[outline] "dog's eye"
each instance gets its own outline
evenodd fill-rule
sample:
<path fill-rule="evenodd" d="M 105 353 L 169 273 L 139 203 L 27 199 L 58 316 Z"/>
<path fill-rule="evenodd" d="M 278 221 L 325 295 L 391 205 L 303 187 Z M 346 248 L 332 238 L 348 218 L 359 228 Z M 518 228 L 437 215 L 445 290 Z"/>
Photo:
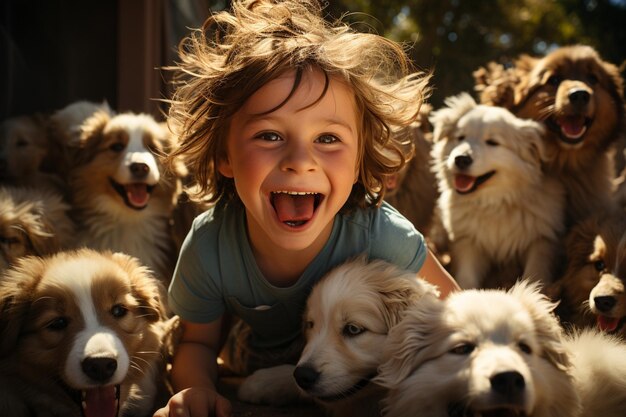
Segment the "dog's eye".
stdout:
<path fill-rule="evenodd" d="M 499 143 L 493 139 L 487 139 L 485 143 L 490 146 L 499 146 Z"/>
<path fill-rule="evenodd" d="M 594 85 L 598 83 L 599 79 L 598 78 L 595 74 L 589 74 L 588 77 L 588 82 L 590 85 Z"/>
<path fill-rule="evenodd" d="M 548 78 L 547 83 L 553 86 L 558 86 L 561 82 L 562 80 L 560 79 L 562 78 L 557 75 L 553 75 Z"/>
<path fill-rule="evenodd" d="M 16 146 L 19 147 L 26 147 L 28 145 L 28 141 L 22 138 L 19 138 L 16 142 Z"/>
<path fill-rule="evenodd" d="M 69 324 L 69 319 L 66 317 L 57 317 L 47 323 L 45 327 L 46 329 L 54 331 L 60 331 L 66 329 Z"/>
<path fill-rule="evenodd" d="M 125 144 L 121 142 L 118 142 L 111 144 L 109 147 L 110 150 L 114 152 L 120 152 L 124 150 L 125 148 Z"/>
<path fill-rule="evenodd" d="M 532 352 L 532 351 L 531 347 L 527 344 L 523 342 L 519 342 L 518 345 L 519 349 L 523 352 L 527 354 L 531 354 Z"/>
<path fill-rule="evenodd" d="M 344 326 L 342 333 L 346 336 L 356 336 L 364 332 L 365 330 L 364 328 L 354 324 L 348 324 Z"/>
<path fill-rule="evenodd" d="M 457 346 L 450 350 L 450 353 L 458 355 L 466 355 L 471 353 L 476 347 L 474 344 L 470 343 L 464 343 L 462 344 Z"/>
<path fill-rule="evenodd" d="M 0 236 L 0 244 L 11 246 L 12 245 L 19 244 L 20 242 L 19 238 L 11 237 Z"/>
<path fill-rule="evenodd" d="M 466 136 L 465 138 L 465 135 L 460 135 L 458 136 L 457 137 L 457 141 L 460 141 L 458 142 L 465 140 Z"/>
<path fill-rule="evenodd" d="M 597 271 L 601 271 L 600 272 L 605 270 L 606 266 L 603 260 L 598 260 L 594 262 L 594 266 Z"/>
<path fill-rule="evenodd" d="M 128 311 L 128 309 L 122 305 L 120 304 L 116 304 L 118 305 L 114 305 L 111 309 L 111 313 L 114 317 L 119 318 L 120 318 L 126 315 Z"/>
<path fill-rule="evenodd" d="M 309 320 L 307 321 L 306 321 L 304 326 L 306 330 L 311 329 L 314 327 L 314 322 L 310 320 Z"/>

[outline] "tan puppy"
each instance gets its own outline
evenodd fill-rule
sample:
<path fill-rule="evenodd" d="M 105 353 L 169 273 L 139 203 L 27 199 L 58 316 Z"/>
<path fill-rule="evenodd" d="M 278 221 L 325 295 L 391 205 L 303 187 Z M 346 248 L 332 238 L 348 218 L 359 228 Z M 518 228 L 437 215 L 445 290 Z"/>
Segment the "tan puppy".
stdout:
<path fill-rule="evenodd" d="M 239 397 L 245 401 L 278 404 L 294 401 L 303 397 L 314 399 L 336 416 L 379 416 L 378 403 L 385 391 L 371 382 L 382 359 L 382 347 L 386 342 L 388 331 L 400 320 L 406 308 L 428 297 L 436 298 L 437 293 L 433 286 L 417 278 L 414 273 L 403 271 L 382 261 L 367 261 L 361 257 L 334 269 L 314 287 L 308 299 L 306 312 L 304 317 L 306 344 L 296 367 L 289 365 L 261 370 L 246 379 L 239 392 Z"/>

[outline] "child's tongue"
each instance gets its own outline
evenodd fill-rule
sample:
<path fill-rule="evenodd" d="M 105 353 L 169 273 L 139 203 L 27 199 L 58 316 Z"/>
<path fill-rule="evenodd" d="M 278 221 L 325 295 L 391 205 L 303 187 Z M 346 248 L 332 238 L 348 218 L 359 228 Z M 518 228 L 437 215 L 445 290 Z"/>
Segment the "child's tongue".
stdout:
<path fill-rule="evenodd" d="M 314 194 L 298 195 L 292 195 L 284 193 L 278 193 L 273 196 L 273 202 L 278 218 L 282 222 L 306 221 L 312 218 L 314 210 Z"/>

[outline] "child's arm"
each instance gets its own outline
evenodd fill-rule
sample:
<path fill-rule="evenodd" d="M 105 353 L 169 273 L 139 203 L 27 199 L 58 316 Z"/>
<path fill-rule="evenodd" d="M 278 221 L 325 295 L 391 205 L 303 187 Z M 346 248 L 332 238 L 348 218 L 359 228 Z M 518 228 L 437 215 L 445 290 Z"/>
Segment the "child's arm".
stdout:
<path fill-rule="evenodd" d="M 183 334 L 175 354 L 171 372 L 172 383 L 176 394 L 172 396 L 166 406 L 155 412 L 154 417 L 171 417 L 176 416 L 205 417 L 209 416 L 226 417 L 232 415 L 230 401 L 218 394 L 215 385 L 217 378 L 217 360 L 222 320 L 218 319 L 213 322 L 205 324 L 193 323 L 183 320 Z"/>
<path fill-rule="evenodd" d="M 419 276 L 432 284 L 437 286 L 440 292 L 440 298 L 446 298 L 450 292 L 461 290 L 457 283 L 432 254 L 429 249 L 423 265 L 418 274 Z"/>

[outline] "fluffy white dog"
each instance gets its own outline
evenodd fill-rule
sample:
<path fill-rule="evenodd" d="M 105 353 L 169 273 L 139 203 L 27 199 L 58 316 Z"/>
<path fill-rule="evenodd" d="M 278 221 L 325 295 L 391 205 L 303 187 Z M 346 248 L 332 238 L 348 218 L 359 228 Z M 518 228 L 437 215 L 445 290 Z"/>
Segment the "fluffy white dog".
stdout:
<path fill-rule="evenodd" d="M 304 398 L 313 399 L 334 415 L 343 417 L 352 416 L 357 417 L 380 416 L 379 403 L 386 391 L 372 381 L 382 360 L 382 347 L 386 342 L 389 330 L 398 323 L 407 308 L 427 298 L 436 298 L 437 292 L 433 286 L 417 278 L 414 273 L 401 270 L 394 266 L 379 260 L 368 262 L 361 257 L 334 269 L 314 287 L 307 301 L 305 320 L 306 345 L 297 366 L 287 365 L 259 370 L 245 380 L 239 391 L 240 399 L 255 403 L 267 403 L 278 405 Z"/>
<path fill-rule="evenodd" d="M 564 193 L 560 184 L 555 180 L 544 176 L 541 169 L 543 147 L 541 138 L 543 127 L 534 121 L 519 119 L 503 108 L 477 104 L 467 93 L 447 98 L 445 107 L 433 113 L 431 120 L 434 126 L 433 168 L 437 176 L 440 193 L 438 203 L 443 223 L 449 237 L 452 262 L 452 273 L 463 288 L 509 286 L 513 283 L 483 282 L 490 271 L 505 270 L 510 277 L 523 276 L 549 283 L 553 277 L 553 261 L 560 245 L 558 239 L 562 232 Z"/>
<path fill-rule="evenodd" d="M 386 355 L 388 359 L 381 367 L 377 382 L 389 389 L 389 396 L 384 400 L 386 417 L 572 417 L 622 417 L 626 408 L 626 346 L 616 337 L 591 331 L 565 337 L 553 312 L 554 305 L 540 291 L 537 283 L 522 282 L 515 285 L 507 292 L 500 290 L 470 290 L 454 293 L 444 301 L 426 299 L 406 313 L 404 319 L 390 332 Z"/>

